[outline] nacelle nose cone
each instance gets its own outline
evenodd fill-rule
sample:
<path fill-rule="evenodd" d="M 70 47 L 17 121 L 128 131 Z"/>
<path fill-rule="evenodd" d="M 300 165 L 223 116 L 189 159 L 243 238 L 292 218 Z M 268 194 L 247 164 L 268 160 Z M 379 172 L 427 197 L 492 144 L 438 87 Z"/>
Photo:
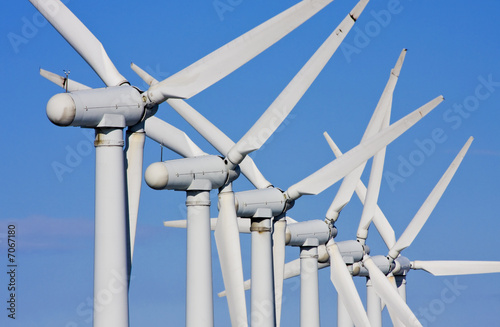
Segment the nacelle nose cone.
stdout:
<path fill-rule="evenodd" d="M 154 189 L 159 190 L 165 189 L 168 183 L 168 170 L 165 165 L 161 162 L 157 162 L 152 164 L 146 169 L 145 174 L 145 180 L 148 185 L 149 186 Z"/>
<path fill-rule="evenodd" d="M 74 120 L 76 113 L 76 106 L 74 101 L 72 97 L 67 93 L 62 93 L 54 95 L 48 102 L 46 109 L 46 113 L 50 121 L 56 125 L 61 126 L 69 126 Z"/>

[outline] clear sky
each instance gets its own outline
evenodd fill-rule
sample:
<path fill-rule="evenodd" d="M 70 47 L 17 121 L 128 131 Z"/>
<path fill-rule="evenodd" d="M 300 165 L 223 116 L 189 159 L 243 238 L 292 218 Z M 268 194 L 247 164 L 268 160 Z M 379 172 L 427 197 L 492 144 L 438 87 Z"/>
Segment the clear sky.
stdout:
<path fill-rule="evenodd" d="M 500 92 L 499 2 L 491 0 L 453 1 L 372 0 L 343 44 L 285 122 L 263 148 L 252 155 L 262 172 L 274 185 L 285 189 L 335 158 L 321 135 L 327 130 L 344 152 L 358 144 L 401 49 L 409 48 L 393 100 L 392 123 L 442 93 L 447 100 L 388 148 L 379 204 L 399 236 L 469 136 L 476 137 L 457 174 L 417 239 L 403 254 L 412 260 L 498 260 L 500 222 L 497 208 L 500 198 L 500 140 L 498 135 Z M 48 121 L 45 112 L 46 101 L 61 89 L 39 76 L 39 67 L 60 74 L 70 69 L 72 79 L 93 87 L 105 86 L 91 69 L 50 25 L 42 20 L 28 0 L 6 2 L 1 13 L 0 88 L 3 96 L 1 145 L 0 256 L 0 326 L 47 326 L 72 327 L 91 326 L 89 311 L 92 294 L 93 260 L 94 160 L 91 131 L 73 127 L 59 128 Z M 298 1 L 116 1 L 72 1 L 65 3 L 101 41 L 118 70 L 136 86 L 146 87 L 130 68 L 132 60 L 160 81 L 296 3 Z M 310 56 L 357 2 L 349 0 L 338 0 L 247 65 L 188 101 L 235 141 L 242 137 Z M 155 191 L 143 185 L 130 294 L 130 326 L 180 326 L 184 324 L 185 288 L 185 231 L 165 229 L 162 221 L 185 218 L 184 192 Z M 410 271 L 408 278 L 408 303 L 424 326 L 497 326 L 500 315 L 500 274 L 437 278 L 422 271 Z M 323 219 L 340 183 L 317 196 L 306 196 L 298 200 L 288 215 L 299 221 Z M 6 235 L 10 224 L 16 225 L 17 295 L 16 321 L 7 318 L 8 282 Z M 320 272 L 321 323 L 325 326 L 336 324 L 336 294 L 326 269 Z M 298 326 L 299 279 L 285 281 L 282 326 Z M 355 196 L 338 219 L 339 240 L 354 239 L 362 208 Z M 184 131 L 207 153 L 217 153 L 167 105 L 163 104 L 156 115 Z M 215 325 L 229 326 L 226 300 L 215 297 Z M 160 160 L 160 146 L 148 139 L 145 152 L 145 166 Z M 386 255 L 387 250 L 373 227 L 367 240 L 374 254 Z M 241 236 L 245 278 L 250 278 L 250 236 Z M 223 285 L 214 243 L 213 269 L 214 291 L 222 291 Z M 253 188 L 242 176 L 235 184 L 236 191 Z M 298 258 L 298 249 L 287 247 L 287 260 Z M 364 278 L 356 277 L 356 284 L 364 299 Z M 217 216 L 215 191 L 212 195 L 212 216 Z M 164 151 L 164 159 L 179 158 L 174 152 Z M 54 166 L 67 167 L 67 172 L 57 174 Z M 387 313 L 383 325 L 391 325 Z M 451 291 L 454 298 L 442 298 Z M 226 11 L 216 9 L 222 2 Z M 425 152 L 420 145 L 430 144 Z"/>

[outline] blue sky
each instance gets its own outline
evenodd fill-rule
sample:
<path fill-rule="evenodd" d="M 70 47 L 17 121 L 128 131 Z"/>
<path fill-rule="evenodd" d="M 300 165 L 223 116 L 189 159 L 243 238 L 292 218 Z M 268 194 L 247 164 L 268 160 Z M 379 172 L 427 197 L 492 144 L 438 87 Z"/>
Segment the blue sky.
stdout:
<path fill-rule="evenodd" d="M 326 130 L 345 152 L 358 143 L 401 49 L 409 48 L 393 101 L 392 122 L 442 93 L 446 100 L 418 124 L 388 147 L 384 177 L 379 204 L 399 236 L 469 136 L 476 138 L 454 179 L 415 242 L 403 254 L 412 260 L 500 260 L 498 234 L 500 227 L 497 206 L 500 194 L 500 141 L 498 134 L 500 91 L 499 3 L 491 0 L 461 2 L 445 0 L 425 1 L 371 1 L 346 40 L 276 134 L 253 157 L 262 172 L 274 185 L 285 189 L 334 159 L 321 133 Z M 47 100 L 62 90 L 38 75 L 39 67 L 58 73 L 71 70 L 71 78 L 95 88 L 104 86 L 97 76 L 51 26 L 40 19 L 28 0 L 9 2 L 1 14 L 0 86 L 4 97 L 1 164 L 2 192 L 0 211 L 0 267 L 7 272 L 7 232 L 9 224 L 16 224 L 18 274 L 17 319 L 12 321 L 1 307 L 0 326 L 90 326 L 88 301 L 92 298 L 93 251 L 94 153 L 88 131 L 72 127 L 60 128 L 49 122 L 44 111 Z M 128 66 L 133 61 L 161 81 L 298 1 L 218 1 L 227 5 L 228 11 L 218 12 L 214 1 L 80 1 L 72 0 L 66 4 L 102 42 L 118 70 L 136 86 L 146 87 Z M 240 139 L 357 1 L 338 0 L 247 65 L 188 101 L 235 141 Z M 130 326 L 184 325 L 185 231 L 164 229 L 163 220 L 185 218 L 184 192 L 154 191 L 143 185 L 130 294 Z M 421 271 L 411 271 L 408 277 L 408 304 L 425 326 L 497 325 L 500 303 L 500 274 L 438 278 Z M 323 219 L 339 184 L 318 195 L 301 197 L 288 215 L 297 220 Z M 325 326 L 336 322 L 336 294 L 326 269 L 320 273 L 321 323 Z M 282 326 L 297 326 L 299 302 L 299 280 L 285 282 Z M 338 218 L 339 240 L 354 239 L 362 208 L 355 197 Z M 217 153 L 166 104 L 162 104 L 156 115 L 186 132 L 205 152 Z M 229 326 L 226 299 L 214 298 L 216 326 Z M 145 152 L 145 167 L 160 159 L 160 146 L 148 139 Z M 372 227 L 368 240 L 373 254 L 386 254 L 387 250 Z M 245 278 L 250 276 L 250 237 L 243 235 L 242 242 Z M 213 242 L 214 291 L 224 289 Z M 0 273 L 0 304 L 8 300 L 8 274 Z M 444 301 L 441 294 L 455 284 L 454 301 Z M 242 177 L 235 184 L 235 190 L 249 190 L 252 186 Z M 298 257 L 298 249 L 287 248 L 288 261 Z M 364 279 L 357 277 L 355 282 L 364 298 Z M 63 164 L 69 172 L 58 175 L 53 168 Z M 163 158 L 176 159 L 178 155 L 166 150 Z M 418 144 L 432 144 L 425 153 Z M 383 325 L 391 325 L 387 313 Z M 218 215 L 214 204 L 211 215 Z"/>

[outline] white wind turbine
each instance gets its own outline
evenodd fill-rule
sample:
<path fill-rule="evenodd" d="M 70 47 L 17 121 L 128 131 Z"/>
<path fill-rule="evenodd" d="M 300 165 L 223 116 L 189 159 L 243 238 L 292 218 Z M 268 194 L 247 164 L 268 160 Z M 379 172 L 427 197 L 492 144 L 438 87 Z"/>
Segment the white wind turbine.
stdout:
<path fill-rule="evenodd" d="M 340 189 L 327 214 L 327 221 L 330 215 L 334 219 L 349 200 L 355 188 L 359 188 L 358 195 L 364 204 L 363 211 L 357 233 L 357 241 L 364 246 L 368 234 L 368 230 L 371 220 L 378 219 L 377 229 L 390 249 L 394 244 L 394 232 L 377 206 L 377 201 L 382 175 L 385 152 L 385 148 L 380 150 L 374 157 L 367 191 L 365 193 L 359 180 L 364 166 L 360 167 L 344 180 L 345 189 Z M 391 269 L 380 260 L 376 260 L 376 265 L 369 256 L 369 251 L 366 247 L 362 265 L 368 270 L 367 293 L 367 308 L 369 320 L 372 326 L 379 326 L 381 322 L 379 297 L 383 298 L 388 307 L 392 318 L 395 323 L 402 321 L 407 325 L 412 324 L 419 325 L 418 320 L 404 302 L 395 300 L 387 288 L 388 282 L 384 285 L 386 278 L 381 279 L 380 267 L 387 274 Z M 392 96 L 404 59 L 406 51 L 404 49 L 394 69 L 391 71 L 391 75 L 378 105 L 386 111 L 383 122 L 380 126 L 382 130 L 389 125 Z M 339 325 L 346 326 L 352 326 L 352 321 L 343 315 L 343 308 L 339 303 Z M 325 135 L 332 148 L 336 147 L 329 136 Z M 384 222 L 385 228 L 379 223 Z M 335 151 L 339 154 L 338 147 Z"/>
<path fill-rule="evenodd" d="M 345 177 L 337 195 L 326 215 L 325 223 L 319 223 L 311 221 L 290 225 L 290 230 L 295 230 L 297 235 L 303 235 L 299 241 L 286 243 L 290 245 L 301 246 L 300 263 L 301 289 L 301 325 L 319 326 L 319 310 L 317 290 L 318 289 L 317 278 L 318 261 L 327 261 L 329 256 L 331 266 L 331 279 L 338 292 L 339 313 L 347 311 L 349 318 L 345 318 L 339 314 L 339 324 L 346 319 L 355 321 L 357 326 L 370 326 L 369 322 L 360 298 L 352 281 L 351 275 L 344 262 L 346 257 L 353 257 L 353 253 L 359 253 L 358 257 L 362 258 L 363 249 L 358 243 L 346 242 L 336 243 L 332 240 L 336 235 L 336 229 L 334 225 L 340 211 L 344 207 L 345 203 L 337 210 L 332 213 L 332 208 L 339 208 L 335 205 L 339 200 L 346 197 L 345 189 L 353 188 L 350 192 L 354 192 L 354 188 L 349 186 L 349 177 L 362 172 L 365 163 L 362 163 L 359 167 Z M 390 103 L 395 84 L 394 80 L 398 76 L 406 50 L 403 51 L 395 67 L 391 72 L 391 77 L 377 106 L 365 132 L 362 142 L 377 132 L 383 122 L 388 123 L 388 119 Z M 327 226 L 324 224 L 330 225 L 333 232 L 326 238 L 313 237 L 316 235 L 320 236 L 325 233 L 321 231 Z M 385 226 L 389 225 L 386 219 L 379 222 Z M 322 250 L 322 255 L 318 257 L 318 248 Z M 309 262 L 314 258 L 315 264 Z M 346 252 L 350 255 L 341 255 Z"/>
<path fill-rule="evenodd" d="M 247 166 L 249 160 L 252 164 L 251 171 L 260 178 L 254 180 L 254 185 L 261 189 L 272 186 L 260 173 L 247 154 L 258 149 L 282 122 L 309 87 L 336 50 L 368 2 L 363 0 L 355 7 L 299 72 L 262 116 L 237 144 L 230 145 L 223 152 L 226 156 L 225 160 L 218 157 L 206 158 L 184 159 L 151 165 L 146 172 L 146 181 L 153 189 L 172 189 L 186 191 L 188 199 L 187 232 L 187 281 L 186 314 L 188 325 L 198 325 L 202 322 L 213 321 L 213 305 L 212 301 L 210 248 L 209 193 L 210 189 L 221 189 L 219 206 L 221 210 L 220 216 L 225 218 L 233 211 L 231 201 L 226 201 L 225 197 L 230 197 L 230 189 L 224 190 L 238 176 L 237 165 Z M 240 321 L 246 321 L 243 281 L 240 255 L 233 252 L 239 248 L 238 232 L 235 223 L 219 223 L 215 233 L 223 275 L 229 291 L 228 300 L 233 324 Z M 276 213 L 267 213 L 262 217 L 253 217 L 253 252 L 260 254 L 253 257 L 253 276 L 257 275 L 252 296 L 252 311 L 265 300 L 274 304 L 273 279 L 268 276 L 272 274 L 273 264 L 271 253 L 266 256 L 261 254 L 271 250 L 271 219 Z M 194 111 L 188 104 L 181 100 L 166 100 L 172 107 L 181 113 Z M 149 84 L 154 85 L 159 82 L 134 64 L 133 69 Z M 273 314 L 261 320 L 263 325 L 275 325 Z M 193 121 L 199 124 L 204 118 L 196 117 Z M 266 208 L 260 208 L 261 216 Z M 238 271 L 238 278 L 233 271 Z M 251 325 L 258 325 L 254 320 Z M 281 192 L 275 193 L 282 197 Z M 224 226 L 231 229 L 223 230 Z M 278 214 L 282 212 L 280 207 Z M 235 216 L 231 214 L 233 221 Z M 262 131 L 266 132 L 264 137 Z"/>
<path fill-rule="evenodd" d="M 399 326 L 403 320 L 407 326 L 416 326 L 420 324 L 406 304 L 406 275 L 411 270 L 424 270 L 436 276 L 444 276 L 474 274 L 500 273 L 500 261 L 452 261 L 448 260 L 440 261 L 411 261 L 407 258 L 400 255 L 400 252 L 411 244 L 425 223 L 450 181 L 457 169 L 472 141 L 470 137 L 445 173 L 397 242 L 390 247 L 389 255 L 368 257 L 369 250 L 356 241 L 343 241 L 334 244 L 331 240 L 327 245 L 328 255 L 325 256 L 324 249 L 320 245 L 319 250 L 318 264 L 319 268 L 340 266 L 348 264 L 350 273 L 343 277 L 337 277 L 343 279 L 340 287 L 345 288 L 351 284 L 351 275 L 367 277 L 367 314 L 370 321 L 364 323 L 360 318 L 366 315 L 362 305 L 340 306 L 338 314 L 338 326 L 382 326 L 381 310 L 383 309 L 380 297 L 388 305 L 394 325 Z M 298 259 L 285 264 L 284 279 L 290 278 L 302 274 Z M 357 189 L 361 202 L 365 204 L 366 188 L 360 180 Z M 329 139 L 330 145 L 339 158 L 342 154 L 333 141 Z M 334 273 L 339 275 L 340 271 L 332 269 L 331 275 L 340 297 L 340 290 L 334 280 Z M 354 287 L 348 298 L 352 301 L 356 296 L 356 292 Z M 339 249 L 338 254 L 332 251 L 332 245 L 336 245 Z M 359 309 L 359 314 L 352 316 L 351 311 Z M 341 311 L 350 308 L 349 314 Z M 245 287 L 250 288 L 249 280 Z M 376 278 L 374 283 L 370 278 Z"/>
<path fill-rule="evenodd" d="M 380 297 L 388 307 L 395 325 L 401 324 L 420 325 L 405 303 L 406 299 L 406 275 L 411 269 L 415 270 L 422 269 L 434 275 L 442 276 L 472 274 L 500 273 L 500 262 L 494 261 L 412 261 L 401 255 L 401 251 L 409 247 L 424 225 L 447 187 L 471 144 L 473 139 L 471 136 L 432 191 L 399 239 L 389 249 L 388 256 L 375 256 L 372 261 L 367 255 L 363 260 L 363 264 L 367 271 L 362 270 L 359 274 L 370 278 L 367 284 L 367 308 L 372 326 L 381 326 L 381 317 L 380 312 L 381 306 Z M 332 148 L 336 156 L 341 156 L 342 154 L 336 145 L 331 141 Z M 388 274 L 389 278 L 381 277 Z M 379 274 L 381 269 L 384 274 Z M 374 288 L 375 292 L 370 288 Z"/>
<path fill-rule="evenodd" d="M 301 276 L 301 324 L 314 326 L 319 325 L 319 308 L 317 290 L 317 261 L 325 261 L 329 259 L 336 262 L 331 267 L 331 279 L 339 293 L 339 313 L 347 310 L 348 314 L 358 326 L 368 326 L 369 322 L 360 299 L 356 291 L 350 274 L 342 259 L 349 257 L 341 252 L 350 253 L 351 258 L 355 252 L 358 260 L 362 260 L 363 247 L 355 242 L 342 242 L 334 245 L 333 238 L 336 234 L 334 223 L 338 217 L 338 209 L 332 213 L 332 209 L 340 208 L 337 204 L 339 200 L 346 201 L 346 192 L 354 192 L 355 185 L 351 186 L 353 180 L 350 176 L 357 174 L 361 175 L 365 163 L 362 163 L 359 167 L 345 177 L 337 195 L 326 215 L 325 223 L 316 221 L 309 221 L 290 225 L 287 229 L 287 239 L 286 245 L 301 246 L 300 265 L 294 265 Z M 380 130 L 383 123 L 388 123 L 388 118 L 393 90 L 407 50 L 403 50 L 399 58 L 378 104 L 366 129 L 362 142 Z M 379 219 L 381 226 L 391 228 L 385 216 Z M 318 257 L 318 247 L 322 253 L 315 263 L 311 265 L 312 258 Z M 345 319 L 339 315 L 339 323 L 350 318 Z M 324 245 L 330 240 L 328 247 Z M 345 308 L 341 303 L 347 303 Z M 326 233 L 329 229 L 332 233 Z M 344 207 L 344 202 L 340 209 Z"/>
<path fill-rule="evenodd" d="M 353 298 L 352 291 L 354 285 L 350 283 L 351 277 L 343 268 L 342 272 L 338 271 L 339 266 L 343 267 L 344 263 L 342 258 L 332 239 L 327 246 L 328 255 L 330 256 L 331 270 L 331 278 L 332 282 L 338 291 L 338 325 L 343 326 L 352 325 L 353 321 L 358 326 L 368 326 L 369 323 L 358 298 Z M 373 115 L 363 136 L 362 141 L 389 126 L 390 114 L 393 94 L 401 69 L 406 53 L 406 49 L 403 49 L 397 61 L 395 66 L 391 71 L 389 79 L 386 85 Z M 363 188 L 359 184 L 359 180 L 366 164 L 365 162 L 344 178 L 340 187 L 331 205 L 326 214 L 325 222 L 335 224 L 341 211 L 350 200 L 355 190 Z M 384 215 L 377 215 L 377 219 L 373 219 L 377 228 L 383 239 L 388 243 L 394 242 L 394 232 Z M 380 162 L 386 149 L 382 148 L 373 158 L 373 162 Z M 363 250 L 364 243 L 359 243 L 362 247 L 354 246 L 351 253 L 357 253 Z M 351 289 L 350 292 L 345 289 L 346 285 L 350 285 Z M 379 210 L 375 201 L 373 210 Z M 348 262 L 352 264 L 355 262 Z"/>
<path fill-rule="evenodd" d="M 189 98 L 223 78 L 273 44 L 327 5 L 331 0 L 314 1 L 305 0 L 255 28 L 186 68 L 161 82 L 152 86 L 144 92 L 133 86 L 118 72 L 99 41 L 71 11 L 58 0 L 29 0 L 94 70 L 108 87 L 99 89 L 81 89 L 79 84 L 73 82 L 72 92 L 55 95 L 47 105 L 47 115 L 52 122 L 60 126 L 76 126 L 96 129 L 95 259 L 94 272 L 94 301 L 99 301 L 99 295 L 117 279 L 128 280 L 134 235 L 138 206 L 142 173 L 142 155 L 144 143 L 144 121 L 156 112 L 158 105 L 170 98 Z M 128 326 L 128 287 L 115 294 L 109 304 L 101 311 L 94 311 L 94 326 Z M 124 127 L 129 127 L 126 158 L 128 165 L 126 178 L 123 153 L 123 131 Z M 161 136 L 164 131 L 158 131 L 164 124 L 153 120 L 152 133 Z M 69 81 L 63 81 L 63 85 L 69 88 Z"/>
<path fill-rule="evenodd" d="M 238 216 L 243 217 L 256 218 L 257 223 L 262 223 L 262 218 L 269 218 L 278 217 L 285 214 L 287 210 L 291 207 L 296 199 L 305 194 L 317 194 L 333 184 L 373 155 L 380 149 L 399 136 L 414 123 L 425 115 L 442 101 L 442 97 L 438 97 L 402 119 L 380 133 L 368 139 L 343 157 L 329 164 L 310 176 L 292 186 L 285 192 L 275 188 L 261 189 L 237 193 L 238 203 L 238 208 L 245 208 L 243 212 L 237 211 Z M 183 102 L 182 105 L 174 106 L 175 110 L 185 119 L 206 139 L 220 152 L 227 157 L 230 149 L 235 147 L 233 142 L 212 124 L 201 115 Z M 256 251 L 252 247 L 252 257 L 258 256 L 255 264 L 252 260 L 253 266 L 259 265 L 261 261 L 267 263 L 267 274 L 261 275 L 262 285 L 267 285 L 272 289 L 272 265 L 272 256 L 270 250 L 270 224 L 268 223 L 264 228 L 269 235 L 263 243 L 267 242 L 268 250 Z M 252 273 L 253 284 L 252 295 L 260 290 L 254 291 L 259 283 Z M 273 295 L 267 288 L 261 292 L 267 292 L 266 300 L 272 299 Z M 225 282 L 228 295 L 232 292 L 227 282 Z M 238 233 L 237 224 L 234 224 L 233 233 Z M 262 263 L 258 268 L 259 273 L 263 271 Z M 229 303 L 233 302 L 228 298 Z M 267 110 L 263 117 L 267 115 Z"/>
<path fill-rule="evenodd" d="M 203 200 L 190 199 L 194 203 L 205 203 L 205 209 L 202 215 L 189 204 L 187 230 L 188 245 L 187 300 L 187 317 L 195 316 L 200 317 L 200 306 L 203 312 L 212 312 L 211 295 L 210 231 L 208 205 L 208 193 L 211 188 L 219 188 L 233 181 L 239 175 L 234 170 L 237 164 L 242 164 L 247 154 L 259 148 L 286 117 L 331 57 L 368 2 L 364 0 L 357 5 L 325 42 L 250 130 L 238 143 L 225 150 L 226 160 L 213 159 L 213 169 L 207 169 L 207 159 L 181 160 L 175 163 L 159 163 L 147 169 L 146 179 L 149 185 L 156 189 L 174 189 L 197 193 L 196 197 L 203 196 Z M 230 225 L 220 223 L 215 235 L 218 244 L 228 244 L 217 246 L 221 260 L 221 266 L 229 292 L 228 301 L 233 322 L 246 320 L 242 270 L 239 255 L 233 252 L 239 248 L 238 233 L 234 223 Z M 252 293 L 253 312 L 263 300 L 274 304 L 273 279 L 268 276 L 273 267 L 272 256 L 268 255 L 253 256 L 253 275 L 261 276 L 254 284 L 254 289 L 259 290 Z M 254 216 L 253 229 L 253 253 L 262 253 L 271 249 L 270 225 L 273 215 L 267 214 L 258 221 Z M 231 206 L 230 201 L 224 201 L 225 193 L 223 189 L 220 196 L 221 217 L 225 217 L 234 210 L 226 207 Z M 194 111 L 182 100 L 170 100 L 169 104 L 178 111 Z M 221 179 L 219 173 L 217 182 L 209 177 L 208 171 L 233 172 L 232 178 Z M 187 178 L 180 184 L 173 182 L 171 176 L 185 176 L 187 172 L 199 171 L 200 174 L 191 173 L 197 185 Z M 262 189 L 272 186 L 259 173 L 260 179 L 253 185 Z M 136 66 L 135 70 L 149 83 L 155 84 L 158 82 Z M 274 325 L 274 314 L 262 319 L 263 324 Z M 231 226 L 232 231 L 222 231 L 223 226 Z M 236 269 L 241 277 L 233 277 Z M 263 129 L 267 132 L 265 137 L 261 137 Z M 201 180 L 210 182 L 200 185 Z M 259 145 L 253 142 L 258 137 Z M 203 276 L 197 273 L 205 270 Z M 252 167 L 252 171 L 257 171 L 257 167 Z M 202 321 L 211 321 L 201 317 Z M 201 193 L 200 187 L 205 187 Z M 197 249 L 204 249 L 203 253 Z M 268 230 L 263 234 L 263 229 Z M 276 119 L 277 114 L 281 115 Z"/>

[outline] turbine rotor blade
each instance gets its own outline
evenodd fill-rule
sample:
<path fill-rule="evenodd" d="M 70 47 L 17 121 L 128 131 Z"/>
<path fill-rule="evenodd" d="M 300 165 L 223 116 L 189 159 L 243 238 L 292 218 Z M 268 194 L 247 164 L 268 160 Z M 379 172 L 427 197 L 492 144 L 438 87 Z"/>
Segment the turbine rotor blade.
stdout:
<path fill-rule="evenodd" d="M 443 101 L 443 97 L 439 96 L 401 119 L 376 135 L 368 139 L 349 151 L 341 157 L 331 162 L 301 181 L 291 186 L 286 193 L 290 199 L 296 199 L 303 195 L 309 194 L 312 195 L 318 194 L 335 183 L 391 142 L 402 134 L 422 118 Z"/>
<path fill-rule="evenodd" d="M 392 323 L 393 321 L 393 327 L 405 327 L 397 317 L 397 314 L 391 309 L 393 308 L 389 306 L 387 307 Z M 397 286 L 395 278 L 392 274 L 387 275 L 387 279 L 391 285 L 395 290 L 397 290 Z"/>
<path fill-rule="evenodd" d="M 333 242 L 333 238 L 327 245 L 327 250 L 330 257 L 330 264 L 331 280 L 339 295 L 355 326 L 359 327 L 362 326 L 371 326 L 364 307 L 356 288 L 351 275 L 348 270 L 342 257 L 337 245 Z"/>
<path fill-rule="evenodd" d="M 380 298 L 384 301 L 387 306 L 391 308 L 391 312 L 407 327 L 422 326 L 411 310 L 387 278 L 379 269 L 370 257 L 366 256 L 363 260 L 363 264 L 368 271 L 373 286 Z"/>
<path fill-rule="evenodd" d="M 235 200 L 233 191 L 224 191 L 219 194 L 219 200 L 220 210 L 216 228 L 214 233 L 224 282 L 231 321 L 232 326 L 247 326 L 247 316 L 245 294 L 241 253 L 240 241 L 235 208 Z"/>
<path fill-rule="evenodd" d="M 250 232 L 251 221 L 250 219 L 242 218 L 238 217 L 237 220 L 238 228 L 240 233 L 250 234 L 251 230 Z M 183 219 L 185 220 L 180 220 L 164 221 L 164 225 L 165 227 L 176 228 L 183 228 L 183 229 L 187 228 L 187 220 Z M 213 232 L 216 228 L 218 218 L 210 218 L 210 227 Z"/>
<path fill-rule="evenodd" d="M 57 85 L 70 92 L 82 90 L 86 90 L 91 89 L 91 88 L 85 85 L 70 79 L 61 76 L 43 69 L 40 69 L 40 75 L 45 78 Z"/>
<path fill-rule="evenodd" d="M 385 147 L 376 153 L 373 159 L 365 202 L 357 232 L 357 236 L 358 240 L 366 240 L 368 233 L 368 229 L 375 214 L 381 183 L 382 182 L 383 168 L 385 159 L 386 147 Z M 388 111 L 384 119 L 381 129 L 387 128 L 389 126 L 390 112 Z"/>
<path fill-rule="evenodd" d="M 389 117 L 392 103 L 392 98 L 397 81 L 406 53 L 406 48 L 401 53 L 395 66 L 392 70 L 388 81 L 374 112 L 366 129 L 361 142 L 376 134 L 381 128 L 382 123 L 387 114 Z M 344 178 L 340 187 L 326 215 L 326 219 L 336 221 L 341 211 L 347 204 L 350 200 L 353 194 L 357 184 L 363 172 L 366 163 L 363 163 Z M 334 147 L 338 149 L 329 136 L 325 135 L 330 146 L 335 153 Z M 341 155 L 336 154 L 337 158 Z"/>
<path fill-rule="evenodd" d="M 500 273 L 500 261 L 447 261 L 449 260 L 441 261 L 423 261 L 417 260 L 412 263 L 412 269 L 419 269 L 424 270 L 436 276 L 466 275 L 472 274 Z"/>
<path fill-rule="evenodd" d="M 145 131 L 141 128 L 137 131 L 132 131 L 128 130 L 126 134 L 126 148 L 125 148 L 127 184 L 128 204 L 129 227 L 130 235 L 130 260 L 132 263 L 134 249 L 136 230 L 138 216 L 140 196 L 142 182 L 143 160 L 143 155 L 145 140 Z"/>
<path fill-rule="evenodd" d="M 368 0 L 361 0 L 351 12 L 346 17 L 301 69 L 253 126 L 250 129 L 231 149 L 227 155 L 228 159 L 235 164 L 239 164 L 246 155 L 260 148 L 282 123 L 286 118 L 308 89 L 330 59 L 336 51 L 356 21 L 353 15 L 359 16 L 368 2 Z"/>
<path fill-rule="evenodd" d="M 388 249 L 392 248 L 396 242 L 396 239 L 394 230 L 390 224 L 388 220 L 378 205 L 377 204 L 373 218 L 373 222 L 379 233 L 386 245 Z M 360 180 L 356 186 L 356 193 L 362 204 L 364 205 L 366 196 L 367 190 L 364 184 Z"/>
<path fill-rule="evenodd" d="M 189 98 L 202 91 L 231 73 L 275 43 L 329 4 L 333 0 L 304 0 L 251 30 L 218 49 L 177 73 L 157 84 L 152 86 L 148 91 L 148 95 L 151 101 L 158 104 L 171 97 L 182 98 Z"/>
<path fill-rule="evenodd" d="M 400 252 L 410 246 L 424 225 L 440 199 L 460 165 L 474 138 L 470 137 L 459 153 L 455 158 L 427 198 L 401 236 L 393 247 L 389 252 L 389 256 L 394 259 L 400 254 Z"/>
<path fill-rule="evenodd" d="M 157 80 L 141 68 L 135 64 L 133 63 L 131 63 L 131 69 L 146 83 L 150 86 L 154 85 L 159 83 L 159 81 Z"/>
<path fill-rule="evenodd" d="M 251 289 L 251 279 L 247 279 L 249 280 L 245 280 L 244 285 L 245 292 L 246 291 Z M 225 289 L 224 291 L 222 291 L 218 293 L 218 297 L 224 297 L 228 294 L 227 293 Z"/>
<path fill-rule="evenodd" d="M 373 219 L 374 224 L 389 250 L 393 247 L 396 241 L 395 234 L 394 230 L 381 210 L 377 204 L 375 211 Z M 367 189 L 361 180 L 359 179 L 356 185 L 355 190 L 358 197 L 364 206 L 367 190 Z M 336 157 L 338 158 L 343 155 L 341 151 L 328 134 L 327 132 L 323 132 L 325 137 Z M 327 213 L 326 218 L 331 220 L 332 214 L 331 210 L 335 211 L 335 208 L 332 202 L 332 205 Z M 354 171 L 344 178 L 343 182 L 352 174 L 354 174 Z M 336 197 L 339 196 L 340 188 Z"/>
<path fill-rule="evenodd" d="M 146 135 L 147 136 L 161 145 L 166 147 L 180 155 L 187 158 L 206 155 L 184 132 L 156 117 L 154 116 L 147 118 L 144 122 L 144 127 Z"/>
<path fill-rule="evenodd" d="M 117 86 L 128 82 L 118 71 L 108 56 L 101 43 L 75 15 L 59 0 L 29 0 L 33 5 L 49 22 L 92 68 L 107 86 Z"/>

